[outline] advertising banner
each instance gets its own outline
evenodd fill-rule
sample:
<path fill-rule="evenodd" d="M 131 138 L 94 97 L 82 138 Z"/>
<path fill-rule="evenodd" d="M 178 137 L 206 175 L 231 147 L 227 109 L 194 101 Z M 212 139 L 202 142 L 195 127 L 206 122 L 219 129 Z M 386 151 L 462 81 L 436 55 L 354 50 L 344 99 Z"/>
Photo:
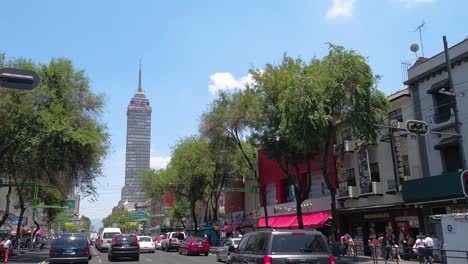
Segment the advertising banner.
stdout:
<path fill-rule="evenodd" d="M 357 153 L 358 166 L 360 183 L 361 194 L 364 194 L 372 192 L 372 188 L 370 171 L 370 167 L 367 149 L 364 147 L 360 147 Z"/>

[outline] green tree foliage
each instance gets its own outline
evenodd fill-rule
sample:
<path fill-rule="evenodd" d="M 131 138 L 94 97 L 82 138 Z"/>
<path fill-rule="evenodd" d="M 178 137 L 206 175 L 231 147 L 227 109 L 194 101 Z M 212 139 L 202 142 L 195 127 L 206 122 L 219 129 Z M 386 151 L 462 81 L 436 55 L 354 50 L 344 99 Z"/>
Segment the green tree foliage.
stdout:
<path fill-rule="evenodd" d="M 41 78 L 41 84 L 33 91 L 22 91 L 7 89 L 0 89 L 0 158 L 0 175 L 2 179 L 11 178 L 11 182 L 15 184 L 16 192 L 19 197 L 21 209 L 24 213 L 27 194 L 33 193 L 33 187 L 28 186 L 32 183 L 48 184 L 57 188 L 61 194 L 67 194 L 71 191 L 77 189 L 85 196 L 94 197 L 95 193 L 94 181 L 101 173 L 101 161 L 107 151 L 108 145 L 108 136 L 106 127 L 102 124 L 99 118 L 103 105 L 103 97 L 92 92 L 83 70 L 76 69 L 69 60 L 63 59 L 52 60 L 49 64 L 35 64 L 28 60 L 22 59 L 5 62 L 3 56 L 0 60 L 0 65 L 7 64 L 12 67 L 34 70 Z M 56 195 L 44 196 L 44 200 L 57 198 Z"/>
<path fill-rule="evenodd" d="M 118 209 L 114 209 L 112 213 L 102 220 L 103 226 L 106 227 L 112 227 L 113 224 L 116 224 L 121 227 L 125 225 L 125 223 L 130 222 L 130 218 L 129 213 L 126 209 L 122 208 L 116 208 Z"/>
<path fill-rule="evenodd" d="M 176 199 L 183 199 L 188 202 L 192 220 L 194 224 L 195 232 L 198 230 L 198 224 L 196 212 L 196 203 L 204 198 L 205 190 L 209 182 L 209 178 L 213 173 L 214 167 L 214 163 L 209 157 L 209 150 L 208 143 L 200 137 L 194 136 L 181 139 L 172 151 L 172 157 L 168 167 L 171 174 L 171 180 L 168 187 L 175 196 Z"/>

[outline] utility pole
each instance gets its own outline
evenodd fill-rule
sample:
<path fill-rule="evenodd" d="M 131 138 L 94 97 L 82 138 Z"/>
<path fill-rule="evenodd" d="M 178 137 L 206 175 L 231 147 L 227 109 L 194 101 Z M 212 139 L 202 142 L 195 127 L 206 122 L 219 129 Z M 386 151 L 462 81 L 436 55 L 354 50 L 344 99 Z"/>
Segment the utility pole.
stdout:
<path fill-rule="evenodd" d="M 453 98 L 454 102 L 453 107 L 454 111 L 455 123 L 456 123 L 455 128 L 457 134 L 460 134 L 460 127 L 458 112 L 457 102 L 455 88 L 452 75 L 450 56 L 449 57 L 447 40 L 446 36 L 443 36 L 444 54 L 445 54 L 446 66 L 448 75 L 449 87 L 452 92 L 454 97 Z M 466 169 L 466 163 L 464 150 L 463 145 L 463 137 L 460 135 L 458 144 L 460 155 L 462 162 L 463 169 Z"/>

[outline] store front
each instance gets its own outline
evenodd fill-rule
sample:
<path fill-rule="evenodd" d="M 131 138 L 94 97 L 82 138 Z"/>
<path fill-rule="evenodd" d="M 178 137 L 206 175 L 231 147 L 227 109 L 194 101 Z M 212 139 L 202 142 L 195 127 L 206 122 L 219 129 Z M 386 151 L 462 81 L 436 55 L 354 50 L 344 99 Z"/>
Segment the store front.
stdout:
<path fill-rule="evenodd" d="M 404 240 L 409 236 L 416 238 L 416 237 L 420 231 L 420 227 L 418 213 L 418 209 L 411 208 L 403 209 L 396 207 L 388 207 L 371 210 L 344 210 L 338 211 L 338 223 L 340 235 L 347 233 L 351 235 L 359 250 L 366 255 L 370 255 L 370 253 L 363 249 L 369 244 L 369 239 L 376 238 L 389 233 L 393 235 L 395 240 L 399 243 Z"/>

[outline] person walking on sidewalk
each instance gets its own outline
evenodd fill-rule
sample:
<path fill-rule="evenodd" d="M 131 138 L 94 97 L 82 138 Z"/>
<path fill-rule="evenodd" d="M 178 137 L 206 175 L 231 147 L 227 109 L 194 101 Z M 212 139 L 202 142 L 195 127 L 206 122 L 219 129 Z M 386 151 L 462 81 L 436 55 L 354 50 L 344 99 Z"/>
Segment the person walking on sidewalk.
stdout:
<path fill-rule="evenodd" d="M 8 237 L 3 243 L 3 257 L 4 263 L 8 263 L 8 260 L 10 251 L 12 244 L 11 240 Z"/>

